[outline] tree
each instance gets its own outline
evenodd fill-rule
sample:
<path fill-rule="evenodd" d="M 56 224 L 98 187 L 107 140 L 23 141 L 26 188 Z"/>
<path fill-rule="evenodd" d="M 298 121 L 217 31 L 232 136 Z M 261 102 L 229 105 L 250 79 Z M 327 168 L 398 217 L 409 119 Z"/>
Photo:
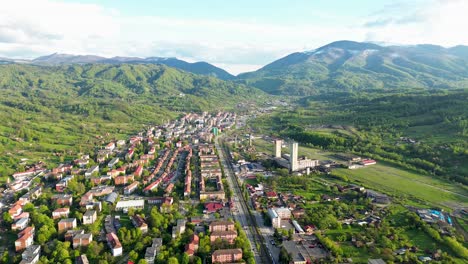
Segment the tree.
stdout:
<path fill-rule="evenodd" d="M 133 250 L 132 249 L 129 253 L 129 258 L 132 262 L 136 262 L 137 261 L 139 256 L 138 253 Z"/>
<path fill-rule="evenodd" d="M 292 257 L 287 251 L 284 247 L 281 247 L 280 253 L 279 256 L 279 263 L 282 264 L 289 264 L 292 259 Z"/>
<path fill-rule="evenodd" d="M 187 253 L 183 253 L 181 259 L 181 264 L 189 264 L 190 260 L 190 258 L 188 254 Z"/>
<path fill-rule="evenodd" d="M 169 258 L 167 263 L 170 264 L 179 264 L 179 262 L 177 258 L 175 257 L 171 257 Z"/>
<path fill-rule="evenodd" d="M 13 218 L 12 217 L 8 212 L 4 212 L 2 216 L 3 220 L 5 224 L 9 225 L 13 222 Z"/>

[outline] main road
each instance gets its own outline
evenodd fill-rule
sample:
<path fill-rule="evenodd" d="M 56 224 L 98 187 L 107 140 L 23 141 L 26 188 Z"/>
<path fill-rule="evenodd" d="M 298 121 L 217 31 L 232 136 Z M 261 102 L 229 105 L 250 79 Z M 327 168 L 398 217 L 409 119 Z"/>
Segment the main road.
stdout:
<path fill-rule="evenodd" d="M 233 212 L 233 216 L 242 226 L 250 242 L 256 263 L 275 263 L 272 259 L 271 255 L 267 249 L 265 242 L 262 236 L 259 232 L 255 217 L 251 213 L 248 208 L 247 204 L 237 179 L 233 170 L 232 163 L 225 158 L 230 156 L 225 147 L 223 141 L 220 146 L 220 135 L 215 140 L 215 144 L 228 183 L 233 192 L 232 198 L 235 205 L 235 209 Z"/>

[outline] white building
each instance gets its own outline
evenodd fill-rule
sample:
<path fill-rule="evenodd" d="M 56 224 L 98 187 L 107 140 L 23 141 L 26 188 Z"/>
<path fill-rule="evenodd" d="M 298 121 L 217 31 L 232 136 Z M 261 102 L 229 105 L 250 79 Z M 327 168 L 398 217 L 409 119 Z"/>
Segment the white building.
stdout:
<path fill-rule="evenodd" d="M 111 169 L 119 162 L 119 158 L 117 157 L 115 158 L 114 158 L 108 163 L 108 167 Z"/>
<path fill-rule="evenodd" d="M 30 245 L 30 246 L 26 248 L 26 249 L 22 254 L 22 262 L 21 260 L 20 264 L 34 264 L 38 262 L 40 257 L 40 254 L 41 246 L 37 245 Z"/>
<path fill-rule="evenodd" d="M 96 165 L 94 166 L 93 166 L 86 171 L 85 173 L 85 177 L 89 178 L 90 177 L 91 177 L 93 173 L 98 173 L 99 171 L 99 167 L 100 166 Z"/>
<path fill-rule="evenodd" d="M 280 228 L 281 226 L 281 219 L 278 215 L 274 209 L 269 208 L 268 210 L 268 214 L 271 219 L 272 223 L 272 227 L 275 228 Z"/>
<path fill-rule="evenodd" d="M 144 202 L 146 202 L 142 199 L 138 199 L 140 200 L 131 200 L 121 201 L 117 202 L 115 209 L 117 211 L 122 211 L 120 210 L 127 211 L 131 208 L 138 209 L 143 209 L 144 207 Z"/>

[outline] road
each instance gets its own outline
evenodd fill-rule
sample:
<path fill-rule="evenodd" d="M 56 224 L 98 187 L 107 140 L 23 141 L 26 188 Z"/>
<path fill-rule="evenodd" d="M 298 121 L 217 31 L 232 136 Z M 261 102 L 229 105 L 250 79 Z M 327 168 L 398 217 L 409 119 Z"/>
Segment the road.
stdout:
<path fill-rule="evenodd" d="M 236 209 L 233 213 L 235 220 L 240 222 L 243 227 L 248 239 L 250 240 L 251 248 L 255 258 L 256 263 L 275 263 L 268 252 L 265 241 L 261 234 L 258 231 L 255 217 L 250 213 L 247 205 L 236 177 L 233 172 L 232 165 L 226 158 L 228 154 L 223 147 L 220 146 L 219 141 L 219 136 L 215 140 L 215 145 L 218 151 L 219 157 L 222 165 L 229 185 L 233 192 L 233 198 Z M 257 245 L 260 245 L 260 250 L 257 250 Z"/>

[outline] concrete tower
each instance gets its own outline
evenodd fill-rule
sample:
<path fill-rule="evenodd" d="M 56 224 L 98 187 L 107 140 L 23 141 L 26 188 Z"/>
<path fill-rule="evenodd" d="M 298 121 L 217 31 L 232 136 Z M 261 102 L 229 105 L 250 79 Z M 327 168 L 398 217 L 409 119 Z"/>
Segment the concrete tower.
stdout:
<path fill-rule="evenodd" d="M 275 157 L 277 158 L 281 158 L 282 146 L 282 140 L 275 140 L 274 145 L 275 143 Z"/>
<path fill-rule="evenodd" d="M 296 142 L 291 142 L 290 145 L 290 170 L 291 172 L 299 170 L 298 169 L 298 143 Z"/>

